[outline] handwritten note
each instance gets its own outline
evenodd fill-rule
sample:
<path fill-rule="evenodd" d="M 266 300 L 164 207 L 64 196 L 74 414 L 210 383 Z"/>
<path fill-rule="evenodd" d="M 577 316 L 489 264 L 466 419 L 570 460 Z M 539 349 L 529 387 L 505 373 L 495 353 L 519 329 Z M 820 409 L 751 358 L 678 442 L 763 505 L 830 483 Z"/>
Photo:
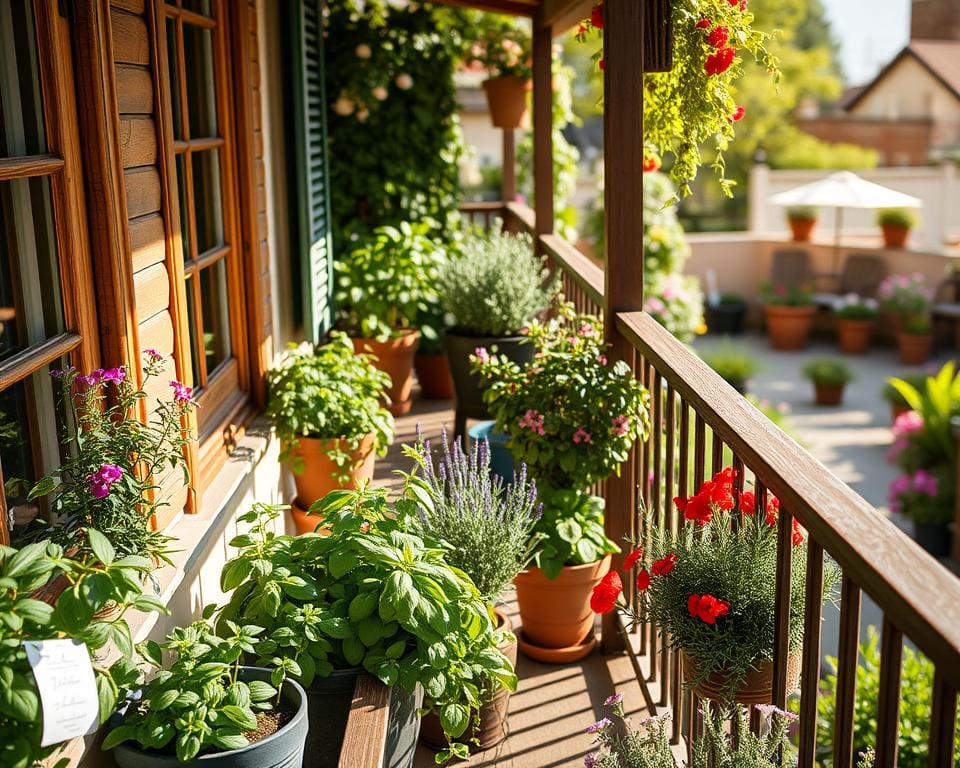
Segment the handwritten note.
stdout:
<path fill-rule="evenodd" d="M 99 705 L 95 679 L 87 648 L 83 643 L 68 638 L 39 641 L 24 641 L 24 645 L 37 685 L 41 700 L 43 728 L 41 746 L 47 746 L 92 733 L 96 730 L 99 724 Z"/>

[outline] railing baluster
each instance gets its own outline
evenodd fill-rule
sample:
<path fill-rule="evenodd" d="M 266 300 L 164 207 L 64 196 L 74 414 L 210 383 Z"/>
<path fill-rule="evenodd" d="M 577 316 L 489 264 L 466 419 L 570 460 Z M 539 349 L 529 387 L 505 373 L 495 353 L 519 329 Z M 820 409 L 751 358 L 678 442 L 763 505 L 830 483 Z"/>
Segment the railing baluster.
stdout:
<path fill-rule="evenodd" d="M 856 672 L 858 663 L 861 598 L 861 589 L 845 574 L 842 579 L 835 724 L 834 722 L 834 768 L 849 768 L 853 762 L 854 716 L 856 689 Z"/>
<path fill-rule="evenodd" d="M 935 671 L 933 685 L 933 701 L 931 717 L 932 728 L 930 733 L 928 765 L 932 768 L 951 768 L 954 764 L 953 757 L 957 715 L 957 689 L 948 682 L 938 666 Z"/>
<path fill-rule="evenodd" d="M 652 472 L 645 479 L 650 486 L 651 510 L 651 519 L 655 527 L 662 527 L 662 520 L 660 475 L 662 467 L 663 420 L 662 405 L 662 378 L 658 371 L 652 369 L 653 378 L 650 390 L 652 407 L 651 430 L 651 437 L 648 443 L 652 444 Z M 665 680 L 665 676 L 659 675 L 658 663 L 662 660 L 658 658 L 659 642 L 658 632 L 653 628 L 650 635 L 650 666 L 649 681 L 656 682 L 659 678 Z M 663 696 L 661 691 L 661 701 Z"/>
<path fill-rule="evenodd" d="M 690 464 L 689 460 L 690 436 L 689 424 L 690 418 L 690 408 L 686 400 L 681 395 L 679 403 L 680 413 L 679 444 L 678 442 L 679 457 L 677 487 L 677 497 L 688 497 Z M 675 653 L 673 661 L 674 666 L 673 677 L 673 717 L 671 739 L 671 744 L 676 745 L 680 743 L 684 716 L 684 703 L 690 704 L 692 700 L 692 694 L 688 694 L 682 687 L 682 662 L 680 653 Z M 676 517 L 678 527 L 683 524 L 678 513 Z"/>
<path fill-rule="evenodd" d="M 663 526 L 671 533 L 676 530 L 676 519 L 672 502 L 675 478 L 674 473 L 676 430 L 676 394 L 674 389 L 668 386 L 666 397 L 666 442 L 665 475 L 663 491 Z M 674 652 L 669 648 L 669 637 L 665 637 L 661 657 L 661 695 L 658 703 L 662 706 L 668 705 L 673 687 L 679 683 L 674 674 L 673 661 Z"/>
<path fill-rule="evenodd" d="M 715 474 L 723 469 L 723 457 L 724 445 L 722 440 L 715 432 L 711 430 L 712 455 L 711 460 L 711 473 Z"/>
<path fill-rule="evenodd" d="M 903 638 L 902 634 L 886 614 L 883 619 L 879 692 L 876 753 L 876 765 L 880 768 L 891 768 L 896 765 L 899 730 L 899 716 Z"/>
<path fill-rule="evenodd" d="M 790 636 L 790 612 L 793 545 L 792 538 L 792 516 L 786 509 L 781 509 L 778 524 L 777 547 L 777 561 L 775 585 L 773 678 L 773 704 L 782 709 L 786 708 L 788 659 Z"/>
<path fill-rule="evenodd" d="M 694 463 L 694 476 L 693 489 L 695 492 L 706 479 L 705 452 L 706 434 L 705 436 L 706 426 L 703 417 L 698 413 L 696 413 L 695 424 Z"/>
<path fill-rule="evenodd" d="M 823 588 L 824 554 L 821 546 L 810 537 L 808 541 L 806 578 L 803 657 L 801 675 L 799 754 L 799 766 L 810 767 L 815 765 L 817 722 L 817 700 L 819 691 Z"/>

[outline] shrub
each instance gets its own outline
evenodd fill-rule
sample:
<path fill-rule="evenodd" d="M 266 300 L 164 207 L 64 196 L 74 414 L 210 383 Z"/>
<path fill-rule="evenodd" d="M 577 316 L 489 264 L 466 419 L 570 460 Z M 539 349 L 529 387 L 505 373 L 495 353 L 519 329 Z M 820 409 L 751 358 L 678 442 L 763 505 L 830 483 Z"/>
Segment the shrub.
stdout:
<path fill-rule="evenodd" d="M 441 266 L 438 275 L 438 286 L 442 308 L 453 317 L 455 329 L 467 335 L 486 337 L 502 337 L 516 335 L 548 306 L 553 286 L 546 286 L 547 271 L 542 260 L 534 255 L 532 240 L 528 235 L 513 235 L 503 232 L 496 222 L 490 234 L 470 233 L 464 240 L 460 255 Z"/>
<path fill-rule="evenodd" d="M 910 332 L 910 322 L 921 324 L 925 321 L 929 327 L 928 314 L 932 297 L 932 293 L 926 285 L 923 275 L 915 273 L 911 275 L 902 274 L 892 275 L 884 279 L 878 288 L 878 295 L 883 307 L 900 318 L 902 331 Z"/>
<path fill-rule="evenodd" d="M 898 208 L 880 210 L 877 216 L 877 223 L 882 226 L 884 225 L 912 229 L 918 224 L 918 217 L 916 213 L 910 209 Z"/>
<path fill-rule="evenodd" d="M 738 346 L 732 343 L 729 339 L 725 339 L 723 343 L 715 350 L 704 355 L 703 359 L 712 369 L 726 381 L 735 386 L 742 386 L 749 379 L 757 373 L 759 366 L 755 358 L 745 352 L 739 351 Z"/>
<path fill-rule="evenodd" d="M 830 386 L 842 386 L 853 380 L 853 376 L 849 368 L 844 361 L 834 358 L 819 358 L 811 361 L 805 365 L 803 370 L 804 376 L 814 383 Z"/>
<path fill-rule="evenodd" d="M 813 206 L 795 206 L 787 208 L 786 213 L 788 220 L 803 221 L 816 221 L 819 216 L 819 209 Z"/>

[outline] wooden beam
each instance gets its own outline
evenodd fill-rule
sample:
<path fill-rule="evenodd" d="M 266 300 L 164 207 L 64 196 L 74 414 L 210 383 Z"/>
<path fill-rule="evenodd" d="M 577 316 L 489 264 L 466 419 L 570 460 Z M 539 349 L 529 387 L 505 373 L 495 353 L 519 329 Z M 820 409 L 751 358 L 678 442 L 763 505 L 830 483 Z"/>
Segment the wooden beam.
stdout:
<path fill-rule="evenodd" d="M 535 14 L 538 8 L 537 0 L 434 0 L 439 4 L 464 7 L 487 11 L 531 17 Z"/>
<path fill-rule="evenodd" d="M 595 0 L 542 0 L 540 18 L 555 29 L 558 34 L 576 25 L 583 19 L 589 17 Z"/>
<path fill-rule="evenodd" d="M 511 128 L 504 128 L 502 132 L 502 168 L 501 191 L 501 199 L 504 203 L 515 201 L 517 194 L 516 167 L 516 153 L 515 130 Z"/>
<path fill-rule="evenodd" d="M 382 765 L 384 758 L 386 741 L 389 725 L 390 701 L 390 690 L 379 681 L 368 675 L 360 675 L 356 683 L 337 768 L 369 768 Z"/>
<path fill-rule="evenodd" d="M 604 80 L 605 252 L 604 326 L 611 357 L 634 365 L 636 356 L 632 344 L 617 331 L 615 317 L 618 312 L 641 310 L 643 302 L 643 189 L 643 77 L 641 40 L 643 4 L 634 0 L 605 0 L 604 46 L 605 70 Z M 606 484 L 605 524 L 607 535 L 621 545 L 625 536 L 635 535 L 637 489 L 636 454 L 634 449 L 618 475 L 610 478 Z M 623 640 L 616 627 L 616 617 L 613 613 L 603 616 L 602 646 L 606 652 L 623 651 Z M 613 569 L 621 569 L 623 554 L 614 556 Z"/>
<path fill-rule="evenodd" d="M 536 217 L 535 236 L 552 234 L 554 226 L 553 173 L 553 110 L 552 55 L 553 36 L 551 26 L 542 26 L 539 22 L 534 24 L 533 39 L 533 133 L 534 155 L 534 194 Z"/>

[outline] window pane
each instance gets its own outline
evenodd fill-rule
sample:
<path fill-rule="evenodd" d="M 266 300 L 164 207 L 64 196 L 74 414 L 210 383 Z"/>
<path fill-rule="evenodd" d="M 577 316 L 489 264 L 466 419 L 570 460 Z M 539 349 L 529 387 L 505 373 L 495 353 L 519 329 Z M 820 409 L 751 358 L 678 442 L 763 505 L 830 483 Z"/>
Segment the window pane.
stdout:
<path fill-rule="evenodd" d="M 45 177 L 0 182 L 0 360 L 64 331 L 64 324 L 49 180 Z"/>
<path fill-rule="evenodd" d="M 183 28 L 184 60 L 184 69 L 189 75 L 187 79 L 187 92 L 190 139 L 217 137 L 217 117 L 213 54 L 213 34 L 211 30 L 184 23 Z"/>
<path fill-rule="evenodd" d="M 202 254 L 224 243 L 224 236 L 219 155 L 218 149 L 192 153 L 193 192 L 196 222 L 197 254 Z"/>
<path fill-rule="evenodd" d="M 195 387 L 199 389 L 202 383 L 199 364 L 200 356 L 196 328 L 196 310 L 194 292 L 194 287 L 196 279 L 194 276 L 188 276 L 185 282 L 186 286 L 187 312 L 188 316 L 191 360 L 192 380 Z"/>
<path fill-rule="evenodd" d="M 179 203 L 180 225 L 182 240 L 183 256 L 186 261 L 194 257 L 191 247 L 189 222 L 188 195 L 186 173 L 186 157 L 182 154 L 176 156 L 177 187 Z"/>
<path fill-rule="evenodd" d="M 212 15 L 211 14 L 210 0 L 183 0 L 182 7 L 185 9 L 208 16 Z"/>
<path fill-rule="evenodd" d="M 17 157 L 46 153 L 46 147 L 33 15 L 33 3 L 22 0 L 0 0 L 0 156 Z"/>
<path fill-rule="evenodd" d="M 179 70 L 178 64 L 179 56 L 177 44 L 176 25 L 175 21 L 167 18 L 166 22 L 167 40 L 167 53 L 171 102 L 171 109 L 174 139 L 179 140 L 183 138 L 182 124 L 183 126 Z"/>
<path fill-rule="evenodd" d="M 222 259 L 212 266 L 200 272 L 201 298 L 204 332 L 204 346 L 208 378 L 216 368 L 231 356 L 231 345 L 229 325 L 229 308 L 227 288 L 226 260 Z"/>

